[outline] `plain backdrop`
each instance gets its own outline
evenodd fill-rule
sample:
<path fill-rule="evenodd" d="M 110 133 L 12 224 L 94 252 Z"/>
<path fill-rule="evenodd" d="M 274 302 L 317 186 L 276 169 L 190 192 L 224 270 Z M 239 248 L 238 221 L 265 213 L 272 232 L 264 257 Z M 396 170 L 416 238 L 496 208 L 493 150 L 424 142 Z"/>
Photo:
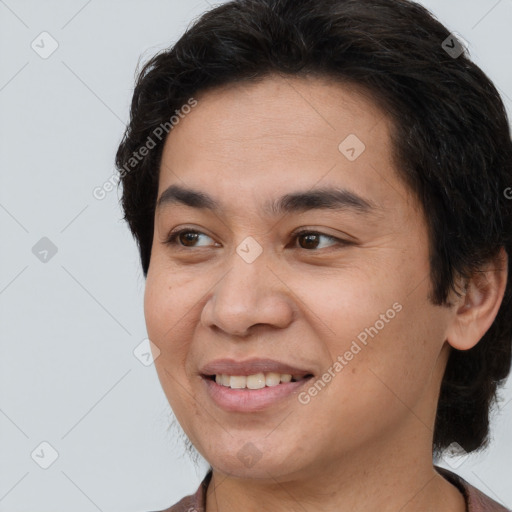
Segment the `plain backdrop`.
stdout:
<path fill-rule="evenodd" d="M 113 158 L 126 123 L 137 63 L 176 41 L 193 19 L 210 7 L 208 1 L 158 0 L 60 0 L 0 0 L 0 228 L 2 236 L 0 275 L 0 511 L 17 512 L 95 512 L 139 512 L 164 509 L 195 490 L 205 472 L 204 460 L 196 467 L 185 454 L 176 429 L 169 430 L 171 412 L 152 366 L 143 364 L 145 329 L 142 304 L 144 283 L 135 244 L 122 218 L 116 189 L 98 201 L 92 191 L 109 180 L 115 172 Z M 510 113 L 512 108 L 512 0 L 426 0 L 421 2 L 451 29 L 468 40 L 471 56 L 498 85 Z M 501 392 L 501 408 L 493 414 L 493 441 L 489 449 L 476 456 L 441 461 L 494 498 L 512 508 L 512 385 Z"/>

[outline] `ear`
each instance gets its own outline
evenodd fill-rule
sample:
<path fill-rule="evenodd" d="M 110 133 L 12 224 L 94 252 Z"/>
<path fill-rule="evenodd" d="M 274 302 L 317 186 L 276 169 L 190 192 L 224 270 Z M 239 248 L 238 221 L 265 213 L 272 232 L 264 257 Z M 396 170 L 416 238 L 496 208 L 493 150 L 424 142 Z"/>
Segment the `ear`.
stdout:
<path fill-rule="evenodd" d="M 447 342 L 454 348 L 460 350 L 467 350 L 475 346 L 491 326 L 500 308 L 507 284 L 508 266 L 508 255 L 502 247 L 498 254 L 482 268 L 475 272 L 471 278 L 465 281 L 465 292 L 460 298 L 456 297 L 452 302 L 454 306 L 454 315 L 447 331 Z"/>

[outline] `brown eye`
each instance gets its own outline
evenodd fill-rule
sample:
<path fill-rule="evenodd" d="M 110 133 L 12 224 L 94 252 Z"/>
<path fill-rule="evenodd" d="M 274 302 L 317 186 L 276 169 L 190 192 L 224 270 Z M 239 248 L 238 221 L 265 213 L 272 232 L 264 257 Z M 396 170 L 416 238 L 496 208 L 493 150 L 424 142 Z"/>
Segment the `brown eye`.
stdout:
<path fill-rule="evenodd" d="M 199 233 L 189 231 L 185 232 L 179 233 L 178 237 L 177 237 L 182 244 L 182 245 L 187 246 L 193 246 L 193 244 L 197 241 Z"/>
<path fill-rule="evenodd" d="M 164 243 L 167 245 L 192 248 L 196 247 L 207 246 L 211 244 L 201 244 L 197 245 L 197 242 L 201 240 L 201 237 L 211 238 L 207 235 L 198 231 L 193 230 L 189 229 L 184 229 L 171 233 Z"/>
<path fill-rule="evenodd" d="M 347 243 L 337 238 L 321 233 L 310 231 L 303 231 L 295 234 L 295 239 L 299 241 L 298 243 L 300 248 L 308 250 L 322 249 L 328 247 L 335 245 L 346 245 Z M 320 247 L 322 239 L 325 239 L 334 243 L 328 244 Z"/>
<path fill-rule="evenodd" d="M 304 235 L 300 235 L 297 239 L 303 241 L 304 243 L 299 242 L 299 244 L 302 248 L 307 249 L 313 249 L 317 248 L 318 244 L 318 235 L 314 234 L 308 234 Z"/>

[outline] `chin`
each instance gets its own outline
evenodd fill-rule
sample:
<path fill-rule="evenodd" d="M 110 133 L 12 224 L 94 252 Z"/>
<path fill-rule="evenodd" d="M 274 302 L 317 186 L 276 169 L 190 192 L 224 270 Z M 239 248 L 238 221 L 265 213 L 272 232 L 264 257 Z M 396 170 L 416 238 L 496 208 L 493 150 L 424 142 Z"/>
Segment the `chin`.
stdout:
<path fill-rule="evenodd" d="M 294 451 L 291 447 L 289 455 L 277 453 L 276 449 L 269 447 L 266 451 L 261 451 L 250 441 L 245 441 L 240 449 L 227 452 L 224 446 L 213 452 L 208 453 L 206 459 L 215 470 L 223 474 L 229 475 L 234 478 L 262 480 L 269 480 L 280 479 L 284 482 L 294 476 L 299 476 L 305 468 L 298 461 L 294 464 L 292 460 Z"/>

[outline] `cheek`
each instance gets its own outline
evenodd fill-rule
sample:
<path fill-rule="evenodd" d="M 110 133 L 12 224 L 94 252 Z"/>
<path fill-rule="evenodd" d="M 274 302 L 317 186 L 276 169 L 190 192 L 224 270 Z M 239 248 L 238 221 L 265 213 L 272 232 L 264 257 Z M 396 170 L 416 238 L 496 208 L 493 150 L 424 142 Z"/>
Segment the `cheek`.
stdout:
<path fill-rule="evenodd" d="M 405 307 L 381 329 L 380 323 L 375 326 L 377 317 L 373 315 L 358 318 L 361 328 L 356 328 L 357 334 L 352 337 L 348 332 L 355 332 L 353 327 L 347 330 L 347 335 L 339 337 L 329 346 L 333 363 L 329 373 L 334 374 L 329 385 L 319 392 L 311 389 L 310 411 L 310 416 L 319 426 L 331 424 L 337 435 L 331 446 L 343 447 L 347 443 L 364 445 L 373 440 L 377 440 L 385 432 L 393 432 L 411 421 L 420 421 L 429 426 L 431 420 L 429 411 L 425 407 L 424 395 L 431 395 L 434 388 L 431 379 L 437 356 L 436 352 L 426 341 L 427 332 L 412 327 L 415 323 L 407 318 L 407 308 Z"/>
<path fill-rule="evenodd" d="M 396 401 L 398 396 L 406 403 L 414 403 L 430 383 L 436 363 L 444 341 L 447 319 L 442 309 L 431 305 L 428 300 L 428 279 L 411 294 L 409 280 L 395 271 L 380 277 L 379 283 L 363 272 L 351 275 L 347 273 L 342 281 L 320 281 L 316 289 L 303 282 L 301 296 L 307 297 L 308 314 L 318 327 L 318 338 L 329 352 L 331 372 L 336 375 L 330 388 L 338 397 L 348 401 L 364 395 L 369 401 L 386 403 Z M 338 360 L 336 368 L 331 367 Z"/>
<path fill-rule="evenodd" d="M 156 253 L 149 269 L 146 281 L 144 300 L 144 313 L 149 334 L 160 341 L 165 346 L 169 340 L 189 322 L 194 306 L 204 292 L 201 280 L 191 272 L 179 271 L 162 263 Z"/>
<path fill-rule="evenodd" d="M 305 275 L 295 276 L 289 275 L 286 280 L 295 294 L 299 299 L 298 303 L 308 324 L 316 326 L 319 340 L 324 339 L 331 348 L 330 352 L 333 357 L 343 351 L 348 350 L 351 341 L 361 334 L 361 338 L 365 338 L 365 329 L 371 327 L 377 322 L 378 332 L 392 322 L 394 317 L 399 315 L 393 305 L 400 296 L 396 283 L 381 283 L 377 281 L 382 277 L 372 275 L 366 270 L 353 265 L 335 273 L 320 275 Z M 385 325 L 380 319 L 380 315 L 385 315 L 388 311 Z"/>
<path fill-rule="evenodd" d="M 159 348 L 160 354 L 155 363 L 160 379 L 164 377 L 163 373 L 168 372 L 175 376 L 179 376 L 179 372 L 183 370 L 187 351 L 189 337 L 183 334 L 187 324 L 187 313 L 191 310 L 186 293 L 179 293 L 179 286 L 171 272 L 159 272 L 156 266 L 150 267 L 146 281 L 144 300 L 144 315 L 149 339 Z"/>
<path fill-rule="evenodd" d="M 160 353 L 154 363 L 161 386 L 178 422 L 189 432 L 188 422 L 194 415 L 194 402 L 190 400 L 190 393 L 187 389 L 186 361 L 189 354 L 190 340 L 190 331 L 187 332 L 187 311 L 191 310 L 183 293 L 178 293 L 176 286 L 171 274 L 167 272 L 157 272 L 155 266 L 148 271 L 144 299 L 144 312 L 148 337 L 159 349 Z"/>
<path fill-rule="evenodd" d="M 368 410 L 372 410 L 375 417 L 386 418 L 389 423 L 410 415 L 411 411 L 426 424 L 430 424 L 430 416 L 425 404 L 428 396 L 433 397 L 437 391 L 436 379 L 440 378 L 438 357 L 444 341 L 444 331 L 443 316 L 438 313 L 425 301 L 422 306 L 412 301 L 402 301 L 400 311 L 393 315 L 388 314 L 392 310 L 380 309 L 373 310 L 376 314 L 366 318 L 366 324 L 359 328 L 357 334 L 346 337 L 343 347 L 339 347 L 333 358 L 342 353 L 346 362 L 342 375 L 333 388 L 334 394 L 343 397 L 346 406 L 341 409 L 354 411 L 354 419 L 359 415 L 359 421 L 363 422 Z M 383 321 L 380 316 L 384 312 Z"/>
<path fill-rule="evenodd" d="M 169 317 L 168 310 L 168 302 L 173 294 L 167 294 L 166 290 L 173 287 L 163 279 L 159 279 L 150 266 L 146 281 L 144 299 L 144 314 L 149 338 L 162 350 L 161 344 L 163 335 L 169 327 L 168 323 Z"/>

